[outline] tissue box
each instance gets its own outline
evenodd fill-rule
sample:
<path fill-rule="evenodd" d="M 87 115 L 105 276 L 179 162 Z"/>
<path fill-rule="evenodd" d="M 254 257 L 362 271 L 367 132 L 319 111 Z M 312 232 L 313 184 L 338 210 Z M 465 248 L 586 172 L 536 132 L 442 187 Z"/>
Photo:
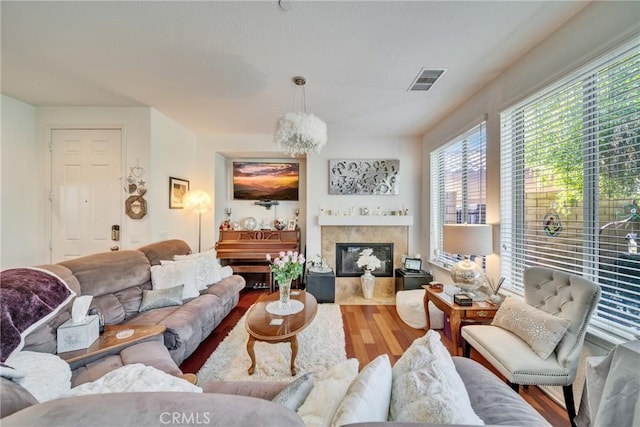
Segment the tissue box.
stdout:
<path fill-rule="evenodd" d="M 83 321 L 75 322 L 71 319 L 59 326 L 57 330 L 57 352 L 59 353 L 88 348 L 99 336 L 99 320 L 97 315 L 91 315 L 86 317 Z"/>

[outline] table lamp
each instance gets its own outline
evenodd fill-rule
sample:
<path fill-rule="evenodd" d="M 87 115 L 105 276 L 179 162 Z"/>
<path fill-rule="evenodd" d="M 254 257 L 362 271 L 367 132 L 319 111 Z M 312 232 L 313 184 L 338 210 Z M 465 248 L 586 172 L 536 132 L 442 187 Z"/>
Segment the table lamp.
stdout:
<path fill-rule="evenodd" d="M 452 254 L 464 255 L 464 259 L 453 265 L 450 273 L 455 285 L 464 291 L 472 292 L 479 288 L 485 281 L 485 275 L 481 268 L 469 258 L 472 255 L 478 256 L 483 255 L 487 255 L 492 253 L 492 229 L 491 225 L 483 224 L 445 224 L 443 227 L 443 251 Z"/>

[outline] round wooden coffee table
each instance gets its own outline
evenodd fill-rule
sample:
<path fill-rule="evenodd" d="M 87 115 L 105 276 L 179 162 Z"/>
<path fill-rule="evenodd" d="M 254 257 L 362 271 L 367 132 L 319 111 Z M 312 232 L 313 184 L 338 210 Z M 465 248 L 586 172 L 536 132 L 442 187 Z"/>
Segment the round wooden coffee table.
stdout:
<path fill-rule="evenodd" d="M 247 343 L 247 351 L 251 360 L 251 364 L 247 374 L 252 375 L 255 369 L 256 362 L 254 348 L 255 341 L 261 341 L 273 344 L 283 342 L 290 342 L 292 352 L 291 357 L 291 375 L 296 376 L 295 360 L 298 349 L 297 334 L 308 326 L 316 316 L 317 310 L 317 301 L 313 295 L 304 291 L 297 291 L 299 293 L 294 296 L 295 291 L 292 291 L 291 299 L 301 301 L 304 305 L 302 311 L 289 315 L 275 315 L 265 311 L 268 303 L 279 300 L 279 292 L 273 293 L 260 298 L 248 312 L 245 325 L 249 335 Z M 281 324 L 275 324 L 281 322 L 277 319 L 282 319 Z"/>

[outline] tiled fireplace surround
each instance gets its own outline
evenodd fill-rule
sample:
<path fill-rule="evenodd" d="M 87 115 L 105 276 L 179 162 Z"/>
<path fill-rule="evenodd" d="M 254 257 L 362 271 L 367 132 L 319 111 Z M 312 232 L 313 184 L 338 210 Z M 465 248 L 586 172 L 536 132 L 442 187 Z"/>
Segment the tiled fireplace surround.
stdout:
<path fill-rule="evenodd" d="M 401 266 L 401 256 L 408 253 L 408 226 L 358 226 L 322 225 L 321 232 L 322 256 L 326 259 L 329 265 L 336 271 L 336 243 L 394 243 L 394 269 Z M 377 277 L 373 299 L 364 299 L 359 277 L 336 277 L 335 302 L 339 304 L 395 304 L 395 282 L 393 277 Z"/>

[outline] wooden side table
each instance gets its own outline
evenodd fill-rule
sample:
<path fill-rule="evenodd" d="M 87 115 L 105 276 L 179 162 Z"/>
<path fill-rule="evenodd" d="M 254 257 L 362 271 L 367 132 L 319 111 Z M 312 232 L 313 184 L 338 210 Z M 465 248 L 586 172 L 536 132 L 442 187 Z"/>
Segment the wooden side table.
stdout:
<path fill-rule="evenodd" d="M 119 348 L 124 348 L 145 341 L 150 338 L 163 334 L 167 327 L 163 325 L 132 325 L 124 324 L 122 325 L 106 325 L 104 331 L 92 345 L 85 349 L 76 350 L 67 352 L 59 353 L 58 356 L 70 364 L 105 353 L 110 352 Z M 124 338 L 116 338 L 118 332 L 128 329 L 135 331 L 131 336 Z"/>
<path fill-rule="evenodd" d="M 462 356 L 459 345 L 460 328 L 462 321 L 481 321 L 488 322 L 492 320 L 498 309 L 498 307 L 487 302 L 476 302 L 475 300 L 471 306 L 462 306 L 453 302 L 453 296 L 447 294 L 443 291 L 436 291 L 432 289 L 427 285 L 422 285 L 425 290 L 424 305 L 426 316 L 426 330 L 430 329 L 430 322 L 428 314 L 428 302 L 431 301 L 439 309 L 449 316 L 451 329 L 451 334 L 453 345 L 453 356 Z"/>

